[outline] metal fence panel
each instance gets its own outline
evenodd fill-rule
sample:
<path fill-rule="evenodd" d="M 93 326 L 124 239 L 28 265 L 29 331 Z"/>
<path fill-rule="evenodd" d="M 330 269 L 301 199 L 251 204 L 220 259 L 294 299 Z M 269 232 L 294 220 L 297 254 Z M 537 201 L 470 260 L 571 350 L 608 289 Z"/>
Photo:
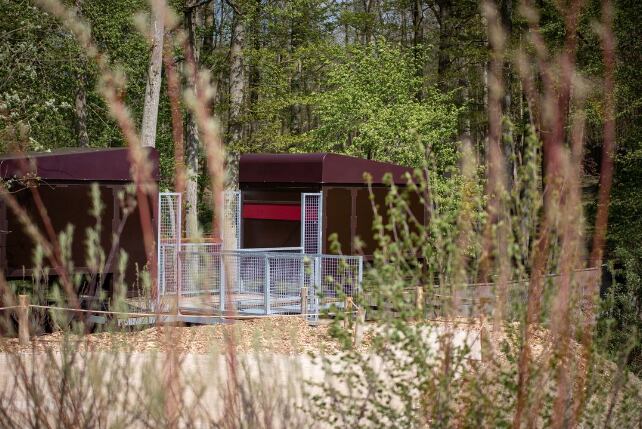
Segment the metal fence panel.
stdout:
<path fill-rule="evenodd" d="M 181 195 L 178 193 L 159 193 L 158 206 L 157 251 L 158 273 L 157 281 L 158 287 L 158 300 L 162 294 L 177 292 L 177 281 L 179 276 L 178 269 L 178 254 L 180 249 L 181 235 Z"/>
<path fill-rule="evenodd" d="M 224 220 L 223 229 L 224 227 L 223 241 L 229 246 L 228 249 L 231 250 L 239 249 L 241 246 L 241 191 L 225 191 L 224 196 Z"/>
<path fill-rule="evenodd" d="M 221 273 L 222 265 L 222 255 L 220 252 L 198 251 L 191 250 L 179 252 L 180 270 L 181 276 L 178 285 L 180 298 L 185 297 L 205 294 L 214 295 L 220 293 L 222 277 Z"/>
<path fill-rule="evenodd" d="M 236 279 L 231 279 L 228 288 L 234 295 L 228 300 L 233 303 L 234 307 L 237 311 L 249 314 L 262 314 L 266 313 L 265 300 L 264 296 L 269 275 L 266 265 L 266 260 L 264 256 L 259 253 L 235 253 L 227 253 L 223 256 L 231 261 L 232 271 L 238 273 Z"/>
<path fill-rule="evenodd" d="M 354 296 L 358 293 L 361 281 L 362 258 L 358 256 L 324 255 L 319 255 L 320 259 L 319 271 L 320 270 L 318 283 L 320 288 L 319 293 L 323 299 L 323 303 L 327 304 L 339 301 L 346 296 Z"/>
<path fill-rule="evenodd" d="M 280 254 L 267 256 L 266 257 L 270 271 L 269 296 L 270 311 L 274 313 L 299 313 L 301 310 L 301 289 L 304 283 L 304 260 L 302 255 L 292 254 Z"/>
<path fill-rule="evenodd" d="M 301 208 L 301 244 L 306 254 L 318 254 L 322 253 L 322 193 L 302 193 Z"/>
<path fill-rule="evenodd" d="M 332 305 L 342 306 L 346 296 L 356 296 L 361 286 L 362 258 L 353 256 L 266 252 L 217 252 L 207 248 L 191 245 L 189 250 L 181 250 L 180 255 L 180 276 L 178 283 L 179 306 L 190 306 L 191 311 L 198 305 L 202 309 L 216 312 L 223 311 L 231 305 L 233 309 L 243 314 L 293 314 L 300 313 L 302 309 L 302 299 L 306 301 L 310 320 L 315 320 L 319 311 Z M 302 296 L 301 290 L 305 287 L 308 291 L 307 296 Z"/>

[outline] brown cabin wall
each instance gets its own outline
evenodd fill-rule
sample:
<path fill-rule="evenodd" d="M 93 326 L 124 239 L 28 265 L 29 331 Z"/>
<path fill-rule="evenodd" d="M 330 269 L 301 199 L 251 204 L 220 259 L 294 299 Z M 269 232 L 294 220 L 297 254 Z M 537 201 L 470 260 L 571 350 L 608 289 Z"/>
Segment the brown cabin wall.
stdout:
<path fill-rule="evenodd" d="M 343 254 L 350 255 L 357 254 L 359 249 L 355 248 L 355 238 L 358 237 L 363 243 L 362 253 L 369 259 L 376 248 L 376 242 L 372 229 L 374 217 L 370 197 L 369 189 L 365 186 L 325 186 L 323 190 L 324 196 L 324 218 L 323 251 L 330 254 L 331 246 L 330 235 L 336 234 Z M 372 187 L 376 205 L 382 207 L 388 191 L 387 187 Z M 384 222 L 388 220 L 386 215 L 383 211 Z"/>
<path fill-rule="evenodd" d="M 373 226 L 374 216 L 372 204 L 374 203 L 385 224 L 389 221 L 385 204 L 385 199 L 389 191 L 389 187 L 381 186 L 373 186 L 372 191 L 375 201 L 370 201 L 370 192 L 367 186 L 343 186 L 329 185 L 323 187 L 323 209 L 324 213 L 323 234 L 323 253 L 330 253 L 330 236 L 335 233 L 341 246 L 341 253 L 348 255 L 363 254 L 367 259 L 371 259 L 377 247 L 377 242 L 374 237 Z M 425 222 L 425 213 L 418 196 L 412 196 L 410 203 L 411 211 L 421 222 Z M 355 240 L 357 236 L 364 246 L 359 251 L 355 247 Z"/>
<path fill-rule="evenodd" d="M 69 224 L 73 226 L 71 256 L 76 272 L 87 272 L 86 259 L 87 251 L 85 243 L 87 229 L 96 227 L 95 218 L 90 214 L 91 206 L 91 183 L 48 183 L 40 186 L 38 190 L 56 235 L 65 230 Z M 8 278 L 30 278 L 34 262 L 33 260 L 35 245 L 14 214 L 3 203 L 0 207 L 0 231 L 7 231 L 0 234 L 0 267 Z M 136 209 L 127 218 L 123 232 L 120 238 L 119 248 L 127 252 L 128 260 L 125 276 L 125 282 L 134 292 L 137 275 L 137 265 L 139 272 L 146 263 L 146 258 L 138 209 Z M 101 247 L 107 259 L 112 246 L 112 237 L 120 224 L 121 214 L 117 194 L 124 185 L 117 184 L 101 183 L 99 187 L 103 209 L 101 216 Z M 14 195 L 44 236 L 48 239 L 43 221 L 37 209 L 31 190 L 25 188 L 15 191 Z M 111 269 L 106 269 L 107 273 L 117 270 L 118 254 L 116 252 Z M 49 261 L 45 260 L 43 264 L 50 267 Z"/>

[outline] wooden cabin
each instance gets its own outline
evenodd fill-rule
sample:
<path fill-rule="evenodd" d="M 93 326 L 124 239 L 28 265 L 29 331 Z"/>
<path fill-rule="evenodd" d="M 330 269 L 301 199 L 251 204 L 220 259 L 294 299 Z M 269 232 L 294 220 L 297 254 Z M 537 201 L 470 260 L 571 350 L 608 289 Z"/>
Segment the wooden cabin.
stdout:
<path fill-rule="evenodd" d="M 0 157 L 0 176 L 4 183 L 44 236 L 48 237 L 43 219 L 39 211 L 34 187 L 48 215 L 56 236 L 70 225 L 74 226 L 71 253 L 75 273 L 90 274 L 87 266 L 85 241 L 87 228 L 94 228 L 97 222 L 90 212 L 92 206 L 91 187 L 93 183 L 98 184 L 102 206 L 100 243 L 107 259 L 112 249 L 113 236 L 120 228 L 123 215 L 117 193 L 132 183 L 127 147 L 103 149 L 73 149 L 21 155 L 7 155 Z M 0 198 L 0 268 L 8 279 L 30 279 L 32 275 L 35 244 L 4 200 Z M 117 257 L 119 249 L 125 250 L 129 256 L 125 278 L 126 285 L 135 285 L 138 271 L 147 264 L 139 211 L 137 207 L 124 221 L 124 226 L 114 253 Z M 148 156 L 153 165 L 152 176 L 155 181 L 159 181 L 158 154 L 155 149 L 149 149 Z M 101 274 L 110 277 L 116 270 L 117 260 L 116 256 Z M 150 198 L 150 212 L 154 213 L 155 198 Z M 43 265 L 52 267 L 46 259 Z M 56 274 L 50 270 L 51 276 Z"/>
<path fill-rule="evenodd" d="M 371 174 L 373 192 L 376 204 L 383 207 L 389 188 L 383 181 L 384 175 L 390 172 L 396 185 L 402 187 L 406 185 L 405 173 L 413 173 L 412 169 L 393 164 L 328 153 L 313 153 L 309 154 L 248 154 L 240 156 L 239 169 L 239 185 L 241 193 L 241 248 L 304 247 L 305 253 L 330 253 L 328 237 L 335 232 L 341 244 L 341 253 L 348 255 L 357 254 L 354 244 L 355 237 L 359 237 L 365 244 L 363 252 L 366 259 L 371 258 L 376 246 L 372 231 L 373 213 L 369 190 L 364 178 L 364 173 Z M 418 197 L 411 202 L 413 214 L 422 222 L 427 218 Z M 306 241 L 314 225 L 318 226 L 319 245 L 308 248 Z M 303 208 L 304 195 L 309 196 L 312 203 Z M 318 201 L 313 200 L 316 193 Z"/>

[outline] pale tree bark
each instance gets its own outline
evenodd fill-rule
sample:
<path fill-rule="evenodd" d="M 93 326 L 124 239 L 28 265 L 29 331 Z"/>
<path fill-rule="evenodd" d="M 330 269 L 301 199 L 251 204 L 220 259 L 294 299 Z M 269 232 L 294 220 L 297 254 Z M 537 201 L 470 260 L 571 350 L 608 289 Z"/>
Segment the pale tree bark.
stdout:
<path fill-rule="evenodd" d="M 79 147 L 89 147 L 89 140 L 87 128 L 87 112 L 86 89 L 86 76 L 84 72 L 80 72 L 78 76 L 78 85 L 76 93 L 75 102 L 76 129 L 77 137 L 77 142 Z"/>
<path fill-rule="evenodd" d="M 198 181 L 200 162 L 200 139 L 196 119 L 193 114 L 188 110 L 186 119 L 185 142 L 186 174 L 185 200 L 186 212 L 186 232 L 189 237 L 195 236 L 199 233 L 198 226 Z M 189 86 L 196 90 L 196 76 L 200 62 L 200 55 L 203 41 L 197 30 L 203 24 L 203 18 L 200 3 L 187 0 L 185 11 L 185 28 L 188 36 L 187 67 L 193 69 L 187 72 Z"/>
<path fill-rule="evenodd" d="M 141 142 L 143 147 L 155 147 L 155 143 L 157 124 L 162 72 L 163 45 L 164 33 L 164 20 L 163 11 L 159 10 L 153 10 L 153 20 L 151 25 L 152 35 L 152 51 L 149 64 L 144 103 L 143 116 L 141 130 Z"/>
<path fill-rule="evenodd" d="M 230 91 L 229 128 L 230 146 L 236 149 L 236 144 L 243 138 L 243 127 L 241 121 L 242 110 L 245 97 L 245 85 L 246 81 L 243 49 L 245 41 L 245 25 L 244 18 L 239 9 L 239 5 L 228 2 L 232 7 L 234 11 L 234 25 L 230 48 Z"/>
<path fill-rule="evenodd" d="M 86 61 L 82 53 L 79 62 L 80 70 L 77 75 L 78 82 L 75 98 L 75 124 L 77 139 L 78 147 L 89 147 L 89 140 L 87 128 L 87 112 L 86 89 L 87 82 L 86 69 Z M 77 16 L 80 18 L 82 15 L 82 0 L 76 0 L 75 4 Z"/>

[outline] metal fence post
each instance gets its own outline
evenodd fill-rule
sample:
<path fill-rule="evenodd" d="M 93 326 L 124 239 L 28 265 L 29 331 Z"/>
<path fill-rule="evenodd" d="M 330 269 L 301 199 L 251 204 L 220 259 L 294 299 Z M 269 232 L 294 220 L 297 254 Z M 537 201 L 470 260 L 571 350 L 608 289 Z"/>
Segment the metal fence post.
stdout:
<path fill-rule="evenodd" d="M 174 269 L 174 276 L 176 291 L 176 313 L 179 314 L 180 312 L 180 303 L 182 288 L 182 260 L 181 256 L 185 256 L 177 251 L 176 254 Z"/>
<path fill-rule="evenodd" d="M 323 193 L 319 191 L 318 196 L 317 219 L 317 253 L 322 254 L 323 252 L 323 224 L 322 226 L 323 220 Z"/>
<path fill-rule="evenodd" d="M 358 263 L 358 291 L 361 292 L 361 290 L 363 279 L 363 256 L 359 256 Z"/>
<path fill-rule="evenodd" d="M 314 256 L 315 260 L 315 275 L 314 279 L 315 285 L 315 289 L 319 288 L 323 294 L 322 281 L 322 267 L 321 258 L 318 254 Z"/>
<path fill-rule="evenodd" d="M 322 274 L 321 271 L 321 255 L 314 255 L 314 269 L 312 286 L 313 288 L 312 301 L 313 307 L 311 312 L 315 314 L 314 318 L 315 322 L 320 309 L 319 302 L 319 295 L 323 293 L 321 281 Z"/>
<path fill-rule="evenodd" d="M 226 307 L 225 303 L 226 295 L 226 283 L 225 268 L 225 264 L 224 262 L 225 254 L 220 252 L 219 257 L 219 275 L 220 283 L 219 287 L 220 291 L 219 290 L 220 298 L 220 311 L 225 311 Z"/>
<path fill-rule="evenodd" d="M 162 237 L 161 236 L 161 217 L 162 193 L 158 193 L 158 197 L 156 215 L 156 245 L 157 257 L 156 270 L 157 268 L 156 277 L 156 311 L 161 311 L 161 293 L 164 293 L 164 280 L 163 276 L 164 272 L 164 264 L 161 258 L 161 255 L 164 259 L 164 250 L 161 244 Z"/>
<path fill-rule="evenodd" d="M 270 314 L 271 310 L 270 305 L 270 286 L 271 282 L 270 275 L 270 263 L 269 258 L 266 254 L 264 257 L 265 263 L 265 274 L 264 297 L 265 315 Z"/>

